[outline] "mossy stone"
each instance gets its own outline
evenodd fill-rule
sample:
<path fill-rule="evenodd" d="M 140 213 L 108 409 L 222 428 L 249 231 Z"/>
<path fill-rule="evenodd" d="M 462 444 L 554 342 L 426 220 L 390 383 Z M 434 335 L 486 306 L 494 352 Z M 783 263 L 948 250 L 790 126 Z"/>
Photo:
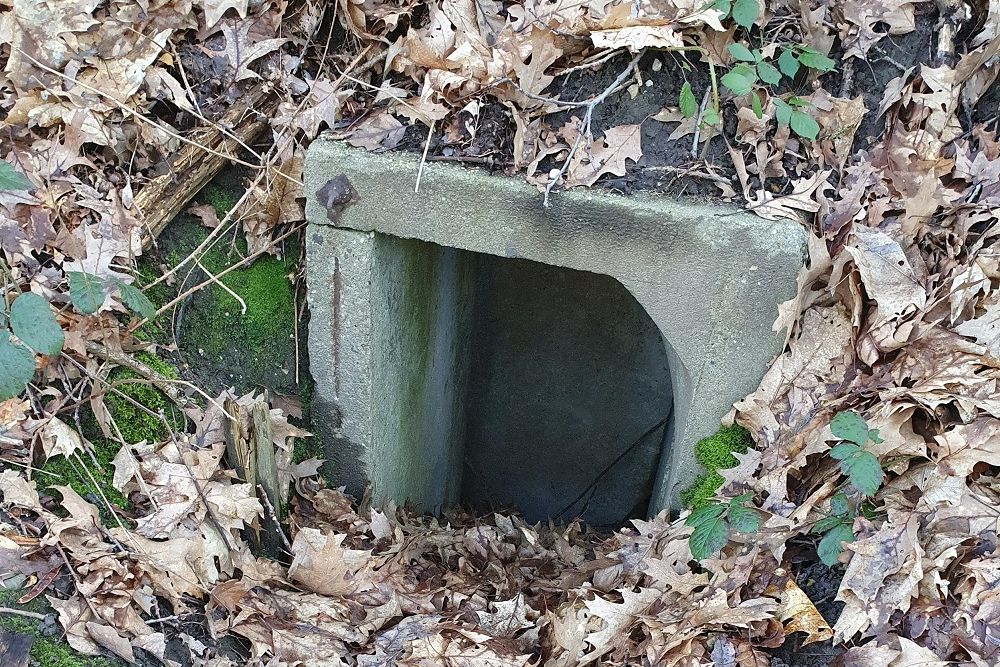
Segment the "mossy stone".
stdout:
<path fill-rule="evenodd" d="M 681 492 L 682 503 L 687 507 L 694 509 L 702 506 L 712 499 L 717 491 L 724 484 L 724 479 L 717 471 L 736 466 L 739 462 L 734 453 L 744 453 L 755 444 L 748 430 L 738 425 L 720 427 L 716 433 L 699 441 L 695 446 L 696 459 L 706 468 L 706 473 L 697 477 L 689 487 Z"/>

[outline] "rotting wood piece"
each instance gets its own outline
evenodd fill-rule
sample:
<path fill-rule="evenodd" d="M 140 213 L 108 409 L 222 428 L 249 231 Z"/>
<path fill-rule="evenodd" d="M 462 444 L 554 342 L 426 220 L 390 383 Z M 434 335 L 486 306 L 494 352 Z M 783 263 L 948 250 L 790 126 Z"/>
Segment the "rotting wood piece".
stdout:
<path fill-rule="evenodd" d="M 27 667 L 29 663 L 30 652 L 34 639 L 31 635 L 27 635 L 10 632 L 0 627 L 0 657 L 3 667 Z"/>
<path fill-rule="evenodd" d="M 278 472 L 270 418 L 270 410 L 266 401 L 259 401 L 253 407 L 251 413 L 252 421 L 251 448 L 256 461 L 256 471 L 257 483 L 263 491 L 261 502 L 267 502 L 272 510 L 264 519 L 261 543 L 266 553 L 275 556 L 280 553 L 282 544 L 281 535 L 280 516 L 282 512 L 282 499 L 279 491 Z"/>
<path fill-rule="evenodd" d="M 248 93 L 223 115 L 216 125 L 202 129 L 191 139 L 198 145 L 186 144 L 171 160 L 169 172 L 155 178 L 144 186 L 135 197 L 133 202 L 145 229 L 142 248 L 148 248 L 171 220 L 180 213 L 192 198 L 221 171 L 228 161 L 223 155 L 238 156 L 241 146 L 251 144 L 262 135 L 277 108 L 278 98 L 267 86 L 258 86 Z M 220 128 L 226 128 L 229 134 L 224 133 Z"/>

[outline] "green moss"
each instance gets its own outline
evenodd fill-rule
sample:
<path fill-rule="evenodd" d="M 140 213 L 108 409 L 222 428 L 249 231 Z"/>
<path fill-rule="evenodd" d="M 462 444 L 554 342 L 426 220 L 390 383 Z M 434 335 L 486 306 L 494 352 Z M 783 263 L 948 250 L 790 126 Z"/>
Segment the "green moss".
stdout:
<path fill-rule="evenodd" d="M 41 469 L 36 478 L 44 490 L 52 491 L 54 486 L 69 486 L 82 497 L 89 499 L 99 507 L 105 524 L 112 525 L 116 523 L 104 501 L 125 509 L 129 500 L 112 486 L 114 469 L 112 462 L 120 450 L 119 442 L 104 437 L 93 415 L 89 413 L 82 422 L 84 434 L 92 446 L 92 451 L 68 459 L 62 455 L 50 458 Z M 131 444 L 145 440 L 153 442 L 162 440 L 168 435 L 161 420 L 147 413 L 115 392 L 108 392 L 105 397 L 105 403 L 124 439 Z M 118 368 L 110 374 L 109 381 L 122 393 L 156 413 L 162 412 L 174 430 L 182 430 L 185 425 L 184 416 L 169 399 L 147 382 L 129 382 L 141 376 L 128 369 Z M 177 370 L 150 353 L 140 353 L 135 357 L 168 379 L 177 379 Z"/>
<path fill-rule="evenodd" d="M 46 636 L 39 630 L 39 622 L 27 617 L 0 613 L 0 626 L 9 632 L 34 636 L 34 641 L 30 650 L 30 656 L 37 667 L 118 667 L 122 662 L 101 657 L 92 657 L 83 655 L 75 651 L 64 641 Z M 42 614 L 54 613 L 44 597 L 39 597 L 24 605 L 19 605 L 15 602 L 26 590 L 0 589 L 0 606 Z"/>
<path fill-rule="evenodd" d="M 115 392 L 108 392 L 105 397 L 105 402 L 114 419 L 125 441 L 132 444 L 145 440 L 151 442 L 159 441 L 168 435 L 162 421 L 157 417 L 140 408 L 132 402 Z M 141 376 L 130 369 L 118 368 L 109 375 L 109 382 L 121 393 L 154 413 L 162 413 L 175 432 L 184 428 L 184 417 L 170 400 Z M 136 358 L 164 377 L 173 380 L 179 378 L 176 369 L 154 355 L 147 353 L 139 353 Z"/>
<path fill-rule="evenodd" d="M 692 485 L 681 492 L 681 500 L 686 507 L 695 508 L 702 506 L 713 497 L 725 481 L 717 470 L 735 467 L 739 461 L 732 453 L 745 453 L 754 443 L 749 431 L 738 425 L 722 427 L 713 435 L 698 442 L 695 447 L 696 458 L 706 469 L 706 473 L 696 478 Z"/>
<path fill-rule="evenodd" d="M 199 199 L 212 206 L 220 220 L 236 205 L 242 193 L 221 183 L 215 183 L 213 182 L 204 187 L 199 194 Z"/>

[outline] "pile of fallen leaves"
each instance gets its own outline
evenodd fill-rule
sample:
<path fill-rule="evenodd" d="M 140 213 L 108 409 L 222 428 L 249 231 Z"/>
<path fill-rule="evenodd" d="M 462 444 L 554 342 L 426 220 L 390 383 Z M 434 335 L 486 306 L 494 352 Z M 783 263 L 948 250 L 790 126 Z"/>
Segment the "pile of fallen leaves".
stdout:
<path fill-rule="evenodd" d="M 417 125 L 447 145 L 471 145 L 488 108 L 499 106 L 510 120 L 512 168 L 546 191 L 619 175 L 643 153 L 638 124 L 592 133 L 591 112 L 610 95 L 642 84 L 641 55 L 663 49 L 702 68 L 730 65 L 730 45 L 745 37 L 729 16 L 731 3 L 477 0 L 298 2 L 281 0 L 7 0 L 1 3 L 3 158 L 28 184 L 0 192 L 0 284 L 5 306 L 29 291 L 51 304 L 64 337 L 59 354 L 35 354 L 36 372 L 24 393 L 0 403 L 0 583 L 16 572 L 38 582 L 26 597 L 39 596 L 59 576 L 71 577 L 71 592 L 47 591 L 70 645 L 86 654 L 108 650 L 129 661 L 154 656 L 168 665 L 528 665 L 626 664 L 759 667 L 793 633 L 844 645 L 844 665 L 996 665 L 1000 648 L 1000 484 L 1000 253 L 994 248 L 1000 204 L 1000 148 L 994 119 L 974 125 L 971 112 L 1000 72 L 999 4 L 940 1 L 935 45 L 925 63 L 901 71 L 872 110 L 846 84 L 882 38 L 914 30 L 916 2 L 772 2 L 750 20 L 761 35 L 790 30 L 821 52 L 840 49 L 842 93 L 828 91 L 817 77 L 805 102 L 820 126 L 815 141 L 791 133 L 777 96 L 726 100 L 729 130 L 670 106 L 649 121 L 675 124 L 673 136 L 726 144 L 731 164 L 705 166 L 724 197 L 741 198 L 760 216 L 797 218 L 813 232 L 796 299 L 783 305 L 775 328 L 787 330 L 787 346 L 754 393 L 736 405 L 731 418 L 750 429 L 758 445 L 725 473 L 724 497 L 748 493 L 764 519 L 758 534 L 738 534 L 719 554 L 698 564 L 691 558 L 684 519 L 637 521 L 608 538 L 580 528 L 532 526 L 510 516 L 425 518 L 400 509 L 361 507 L 317 481 L 315 461 L 283 469 L 283 485 L 293 487 L 286 560 L 255 557 L 248 546 L 266 513 L 253 489 L 234 474 L 224 459 L 223 401 L 146 373 L 185 412 L 188 426 L 163 441 L 121 446 L 112 486 L 131 501 L 133 522 L 62 486 L 59 500 L 40 493 L 30 470 L 52 455 L 86 455 L 89 445 L 76 427 L 81 409 L 93 413 L 107 438 L 119 432 L 103 401 L 116 363 L 143 372 L 130 353 L 148 346 L 133 335 L 149 308 L 132 294 L 134 260 L 151 241 L 135 199 L 146 183 L 169 172 L 169 157 L 214 129 L 225 110 L 254 91 L 274 99 L 266 147 L 246 145 L 229 158 L 254 170 L 248 193 L 217 229 L 242 225 L 254 252 L 278 252 L 276 242 L 301 222 L 301 153 L 324 127 L 352 144 L 382 150 L 400 145 Z M 852 408 L 881 434 L 874 447 L 887 477 L 843 552 L 842 614 L 830 629 L 793 579 L 788 548 L 830 512 L 830 500 L 844 484 L 830 451 L 832 416 Z M 549 86 L 565 73 L 613 67 L 611 86 L 590 101 L 561 101 Z M 874 114 L 886 130 L 859 151 L 854 133 Z M 274 409 L 275 445 L 286 453 L 296 432 Z M 222 652 L 225 636 L 241 637 L 249 657 Z"/>

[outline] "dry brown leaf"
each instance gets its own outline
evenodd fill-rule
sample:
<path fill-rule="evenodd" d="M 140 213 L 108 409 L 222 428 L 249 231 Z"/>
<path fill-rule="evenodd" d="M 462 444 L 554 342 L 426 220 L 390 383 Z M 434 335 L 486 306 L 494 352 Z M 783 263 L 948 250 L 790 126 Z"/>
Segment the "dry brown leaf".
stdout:
<path fill-rule="evenodd" d="M 581 185 L 592 186 L 603 174 L 626 175 L 626 160 L 638 161 L 642 154 L 640 125 L 623 125 L 608 130 L 602 138 L 595 140 L 591 146 L 584 145 L 577 151 L 567 170 L 566 179 L 567 187 Z"/>

